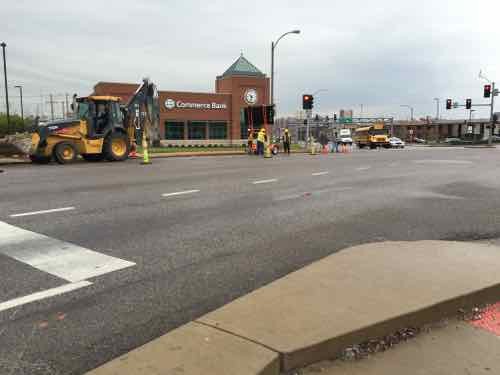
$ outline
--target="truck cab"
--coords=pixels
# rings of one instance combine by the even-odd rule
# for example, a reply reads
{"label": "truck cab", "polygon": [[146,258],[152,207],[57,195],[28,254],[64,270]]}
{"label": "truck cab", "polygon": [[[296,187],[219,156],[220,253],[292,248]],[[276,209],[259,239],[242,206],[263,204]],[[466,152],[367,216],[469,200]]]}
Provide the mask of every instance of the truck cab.
{"label": "truck cab", "polygon": [[342,144],[347,144],[352,145],[353,142],[351,130],[349,129],[341,129],[339,134],[339,138],[338,142]]}

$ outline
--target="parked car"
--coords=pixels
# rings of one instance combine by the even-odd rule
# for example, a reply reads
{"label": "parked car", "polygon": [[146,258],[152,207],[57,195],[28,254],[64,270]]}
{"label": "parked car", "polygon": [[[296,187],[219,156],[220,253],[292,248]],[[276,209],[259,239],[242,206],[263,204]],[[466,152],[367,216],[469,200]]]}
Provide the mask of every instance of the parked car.
{"label": "parked car", "polygon": [[424,144],[428,142],[424,139],[419,138],[415,138],[413,139],[415,143],[417,143]]}
{"label": "parked car", "polygon": [[449,137],[444,140],[444,143],[451,144],[460,144],[464,142],[460,139],[455,137]]}
{"label": "parked car", "polygon": [[390,137],[392,138],[389,138],[390,147],[393,148],[404,148],[406,143],[399,138],[395,137]]}

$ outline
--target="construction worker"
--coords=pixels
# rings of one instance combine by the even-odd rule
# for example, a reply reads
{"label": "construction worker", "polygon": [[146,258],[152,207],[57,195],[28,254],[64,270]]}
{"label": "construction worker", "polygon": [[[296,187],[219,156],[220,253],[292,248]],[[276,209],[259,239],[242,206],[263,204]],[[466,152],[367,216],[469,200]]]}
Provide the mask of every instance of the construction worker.
{"label": "construction worker", "polygon": [[257,154],[260,155],[264,155],[264,147],[266,136],[266,130],[263,128],[262,127],[258,134],[257,141]]}
{"label": "construction worker", "polygon": [[253,152],[253,144],[254,138],[252,129],[248,129],[248,153],[250,156]]}
{"label": "construction worker", "polygon": [[287,152],[289,156],[290,155],[290,151],[291,139],[288,128],[287,127],[284,131],[283,139],[284,151],[286,154]]}

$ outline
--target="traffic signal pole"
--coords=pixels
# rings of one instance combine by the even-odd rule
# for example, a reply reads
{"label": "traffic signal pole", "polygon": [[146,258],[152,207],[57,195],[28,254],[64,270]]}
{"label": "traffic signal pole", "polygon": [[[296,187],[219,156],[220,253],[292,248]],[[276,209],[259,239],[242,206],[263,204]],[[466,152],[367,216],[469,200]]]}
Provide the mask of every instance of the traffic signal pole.
{"label": "traffic signal pole", "polygon": [[307,111],[306,109],[306,149],[309,149],[310,141],[310,120],[312,116],[312,110],[308,109]]}
{"label": "traffic signal pole", "polygon": [[495,124],[494,123],[494,99],[496,95],[495,82],[492,82],[491,102],[490,120],[491,124],[490,125],[490,129],[488,141],[488,145],[492,147],[493,141],[493,133]]}

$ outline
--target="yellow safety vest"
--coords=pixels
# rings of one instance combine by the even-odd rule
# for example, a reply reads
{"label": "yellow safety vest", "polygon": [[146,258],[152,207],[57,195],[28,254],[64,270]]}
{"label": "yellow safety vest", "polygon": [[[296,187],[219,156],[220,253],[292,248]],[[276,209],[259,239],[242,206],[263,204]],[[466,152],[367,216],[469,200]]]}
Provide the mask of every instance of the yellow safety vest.
{"label": "yellow safety vest", "polygon": [[263,132],[259,132],[258,135],[258,141],[264,143],[265,141],[265,136]]}

